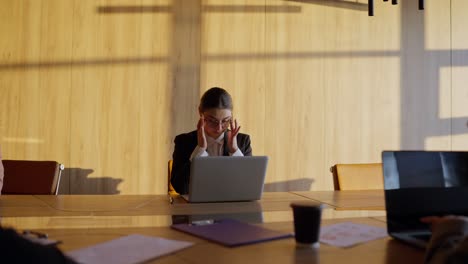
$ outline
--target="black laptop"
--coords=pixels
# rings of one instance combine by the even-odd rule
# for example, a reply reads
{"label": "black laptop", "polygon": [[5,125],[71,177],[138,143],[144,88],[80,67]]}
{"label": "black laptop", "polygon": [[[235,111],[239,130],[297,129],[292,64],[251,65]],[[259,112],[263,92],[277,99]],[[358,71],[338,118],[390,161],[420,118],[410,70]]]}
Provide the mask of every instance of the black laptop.
{"label": "black laptop", "polygon": [[431,233],[428,225],[420,222],[420,218],[424,216],[438,216],[450,214],[455,215],[468,215],[468,152],[434,151],[383,151],[382,155],[388,234],[392,237],[422,248],[426,246],[430,239]]}

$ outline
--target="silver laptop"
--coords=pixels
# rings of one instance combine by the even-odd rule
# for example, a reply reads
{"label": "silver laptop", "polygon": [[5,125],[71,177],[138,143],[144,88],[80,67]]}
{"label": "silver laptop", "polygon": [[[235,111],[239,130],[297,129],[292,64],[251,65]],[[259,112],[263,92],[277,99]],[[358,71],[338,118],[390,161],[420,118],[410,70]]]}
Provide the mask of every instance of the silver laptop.
{"label": "silver laptop", "polygon": [[384,151],[382,154],[388,234],[394,238],[418,247],[425,248],[430,239],[431,235],[429,226],[420,222],[420,218],[424,216],[439,216],[451,214],[458,215],[468,215],[468,189],[468,152],[434,151]]}
{"label": "silver laptop", "polygon": [[213,157],[198,157],[193,159],[191,163],[190,176],[189,192],[188,196],[183,196],[186,200],[192,203],[205,202],[223,202],[260,200],[262,195],[268,160],[268,156],[249,156],[243,157],[221,156]]}

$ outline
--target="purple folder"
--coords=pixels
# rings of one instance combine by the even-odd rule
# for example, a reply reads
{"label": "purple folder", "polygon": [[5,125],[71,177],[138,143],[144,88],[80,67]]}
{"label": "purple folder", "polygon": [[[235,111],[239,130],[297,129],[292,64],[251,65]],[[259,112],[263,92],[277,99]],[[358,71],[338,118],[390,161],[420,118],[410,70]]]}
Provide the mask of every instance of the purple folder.
{"label": "purple folder", "polygon": [[230,219],[226,219],[222,220],[217,220],[212,223],[200,225],[188,224],[177,224],[170,226],[174,229],[221,244],[225,246],[232,247],[256,243],[278,239],[292,237],[292,233],[286,233],[268,229],[258,226],[245,223]]}

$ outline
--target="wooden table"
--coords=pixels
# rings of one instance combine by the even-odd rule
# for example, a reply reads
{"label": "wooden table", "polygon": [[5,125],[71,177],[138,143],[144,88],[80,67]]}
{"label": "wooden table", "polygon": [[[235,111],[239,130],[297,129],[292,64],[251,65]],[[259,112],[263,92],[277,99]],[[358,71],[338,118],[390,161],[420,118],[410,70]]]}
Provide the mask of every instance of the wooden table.
{"label": "wooden table", "polygon": [[256,202],[189,204],[180,201],[170,204],[166,195],[75,195],[53,196],[0,196],[0,212],[2,224],[12,226],[18,229],[34,229],[48,234],[50,238],[64,241],[59,247],[65,251],[77,249],[114,239],[126,235],[135,233],[172,239],[195,242],[194,246],[171,255],[155,260],[159,263],[341,263],[390,263],[416,261],[422,264],[424,251],[413,248],[387,238],[377,240],[350,248],[343,249],[321,244],[320,249],[298,248],[293,238],[280,240],[235,248],[228,248],[173,230],[169,227],[174,221],[199,219],[204,217],[215,218],[236,218],[269,228],[293,233],[292,214],[289,204],[294,201],[316,200],[329,205],[323,212],[322,225],[327,225],[343,221],[347,221],[385,227],[384,210],[378,210],[383,203],[383,193],[375,192],[330,192],[264,193],[262,200]]}
{"label": "wooden table", "polygon": [[[349,248],[339,248],[323,244],[317,249],[297,247],[293,238],[279,240],[234,248],[227,248],[171,229],[167,227],[143,228],[98,228],[76,229],[44,229],[39,231],[48,233],[51,238],[62,240],[63,244],[59,246],[65,252],[104,242],[131,234],[139,234],[191,242],[196,245],[171,255],[160,258],[149,263],[194,263],[198,264],[217,263],[333,263],[405,263],[409,262],[422,263],[424,252],[420,250],[406,245],[389,238],[383,238]],[[271,229],[288,232],[293,232],[293,226],[291,222],[277,222],[273,223],[265,223],[260,225]],[[385,227],[385,223],[369,218],[353,218],[344,220],[381,227]],[[322,225],[327,225],[343,221],[340,219],[323,220]]]}
{"label": "wooden table", "polygon": [[303,197],[324,203],[329,205],[339,210],[385,210],[385,205],[384,190],[362,190],[358,191],[315,191],[297,192],[293,192],[293,193]]}
{"label": "wooden table", "polygon": [[[46,195],[0,196],[0,213],[2,224],[13,226],[20,229],[57,228],[92,228],[141,227],[166,226],[172,223],[172,215],[208,215],[229,218],[235,218],[237,214],[241,213],[246,217],[260,219],[265,222],[293,221],[290,206],[290,202],[314,199],[329,205],[322,213],[323,219],[378,216],[385,216],[384,212],[376,210],[366,210],[369,202],[374,203],[372,196],[367,200],[362,197],[359,201],[361,205],[361,210],[344,210],[328,201],[336,192],[320,192],[316,195],[312,192],[303,193],[273,192],[265,193],[260,201],[248,202],[187,204],[180,199],[170,205],[167,195],[66,195],[52,196]],[[341,201],[346,201],[347,193],[340,193]],[[357,195],[352,192],[347,195],[352,198]]]}

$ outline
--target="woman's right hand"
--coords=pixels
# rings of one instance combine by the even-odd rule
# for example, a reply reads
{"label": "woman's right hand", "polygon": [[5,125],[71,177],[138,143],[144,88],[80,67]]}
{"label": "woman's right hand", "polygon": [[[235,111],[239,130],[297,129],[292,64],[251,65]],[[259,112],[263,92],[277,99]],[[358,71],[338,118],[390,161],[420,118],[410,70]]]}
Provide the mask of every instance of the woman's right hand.
{"label": "woman's right hand", "polygon": [[204,127],[205,127],[205,123],[204,116],[200,114],[200,118],[197,125],[197,129],[198,145],[199,147],[205,149],[206,151],[207,146],[207,142]]}
{"label": "woman's right hand", "polygon": [[464,216],[454,215],[448,215],[444,216],[429,216],[423,217],[419,220],[422,222],[430,225],[431,229],[435,229],[439,225],[442,223],[449,221],[457,220],[458,221],[464,221],[468,223],[468,217]]}

